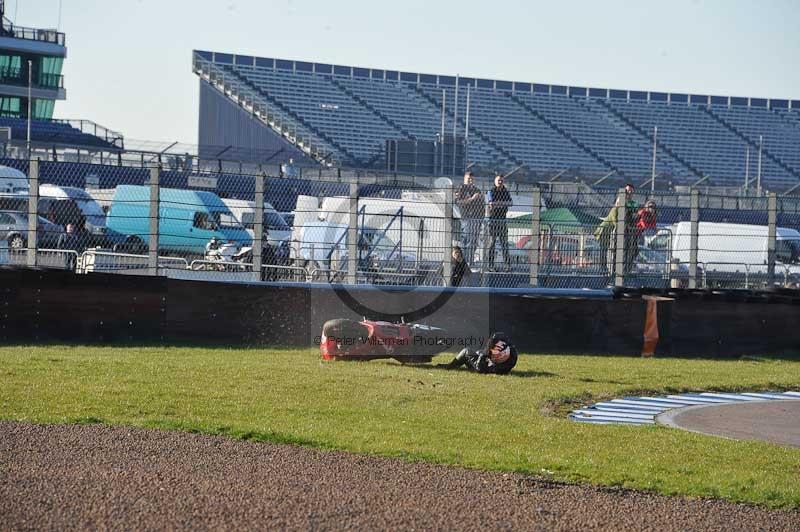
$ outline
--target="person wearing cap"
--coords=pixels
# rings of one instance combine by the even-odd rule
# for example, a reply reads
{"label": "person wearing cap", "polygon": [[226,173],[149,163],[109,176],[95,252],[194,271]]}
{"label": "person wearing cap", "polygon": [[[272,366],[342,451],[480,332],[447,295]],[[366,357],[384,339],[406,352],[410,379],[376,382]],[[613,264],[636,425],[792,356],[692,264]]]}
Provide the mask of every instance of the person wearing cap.
{"label": "person wearing cap", "polygon": [[466,348],[461,351],[450,363],[438,365],[446,369],[456,369],[465,365],[469,370],[487,374],[507,374],[515,367],[518,357],[517,351],[507,335],[501,332],[496,332],[491,337],[485,349],[472,351]]}

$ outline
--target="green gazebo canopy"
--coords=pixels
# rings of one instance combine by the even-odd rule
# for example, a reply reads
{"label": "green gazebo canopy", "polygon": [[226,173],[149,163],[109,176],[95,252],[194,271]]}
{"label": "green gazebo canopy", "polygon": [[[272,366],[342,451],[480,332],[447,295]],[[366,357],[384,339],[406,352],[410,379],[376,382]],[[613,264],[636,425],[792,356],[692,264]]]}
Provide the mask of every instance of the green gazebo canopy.
{"label": "green gazebo canopy", "polygon": [[[561,232],[578,231],[580,227],[587,226],[596,227],[602,219],[580,210],[573,210],[563,207],[555,207],[541,212],[540,219],[542,226],[548,225]],[[508,221],[509,228],[520,228],[522,227],[529,228],[532,221],[532,214],[525,215],[513,218]]]}

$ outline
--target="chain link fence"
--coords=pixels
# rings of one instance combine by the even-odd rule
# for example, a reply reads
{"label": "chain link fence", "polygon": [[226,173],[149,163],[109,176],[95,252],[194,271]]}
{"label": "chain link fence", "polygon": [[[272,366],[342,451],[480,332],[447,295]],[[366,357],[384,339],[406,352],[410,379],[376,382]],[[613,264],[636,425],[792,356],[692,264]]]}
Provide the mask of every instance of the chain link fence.
{"label": "chain link fence", "polygon": [[103,272],[156,275],[224,282],[285,282],[415,286],[593,288],[612,286],[646,287],[729,288],[799,287],[800,267],[800,201],[768,194],[760,197],[695,189],[677,192],[593,188],[574,183],[503,183],[502,188],[483,178],[454,184],[448,179],[429,180],[365,177],[329,180],[320,176],[310,179],[265,172],[258,173],[134,167],[55,161],[4,159],[0,168],[0,263],[73,270],[79,273]]}

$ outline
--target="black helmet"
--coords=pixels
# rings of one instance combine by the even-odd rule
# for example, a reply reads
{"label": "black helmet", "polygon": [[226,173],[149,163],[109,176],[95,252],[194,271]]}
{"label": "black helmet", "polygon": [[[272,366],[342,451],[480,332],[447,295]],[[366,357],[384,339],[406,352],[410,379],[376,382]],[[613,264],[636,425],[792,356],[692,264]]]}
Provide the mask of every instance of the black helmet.
{"label": "black helmet", "polygon": [[493,362],[498,363],[502,363],[508,360],[512,353],[513,348],[511,344],[510,340],[506,334],[501,332],[496,332],[491,336],[487,347],[486,352]]}

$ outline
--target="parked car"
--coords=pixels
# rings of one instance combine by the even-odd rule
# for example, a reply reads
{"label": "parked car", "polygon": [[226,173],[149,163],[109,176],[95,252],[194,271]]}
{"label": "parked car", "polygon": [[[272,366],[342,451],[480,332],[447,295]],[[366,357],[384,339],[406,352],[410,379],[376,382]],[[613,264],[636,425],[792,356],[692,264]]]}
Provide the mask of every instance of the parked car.
{"label": "parked car", "polygon": [[[539,263],[541,267],[560,268],[566,270],[598,268],[606,262],[602,250],[596,240],[591,235],[571,234],[555,234],[543,233],[540,243]],[[530,262],[531,237],[526,235],[521,237],[515,242],[509,243],[509,251],[512,263],[515,269],[528,269]],[[497,260],[502,260],[499,244],[495,254]]]}
{"label": "parked car", "polygon": [[[2,211],[0,214],[0,239],[8,243],[8,248],[13,250],[27,248],[27,240],[29,217],[27,213],[18,211]],[[38,248],[47,248],[52,249],[57,248],[59,238],[64,232],[63,227],[53,223],[44,218],[39,216],[38,222],[37,241]]]}
{"label": "parked car", "polygon": [[[49,221],[62,227],[71,224],[78,230],[85,230],[86,247],[94,247],[111,248],[124,241],[125,236],[107,228],[106,221],[106,215],[97,201],[82,189],[73,187],[65,187],[49,184],[40,184],[39,189],[38,214]],[[3,192],[0,196],[0,208],[4,211],[15,211],[27,213],[29,200],[29,191],[20,189],[13,192]]]}

